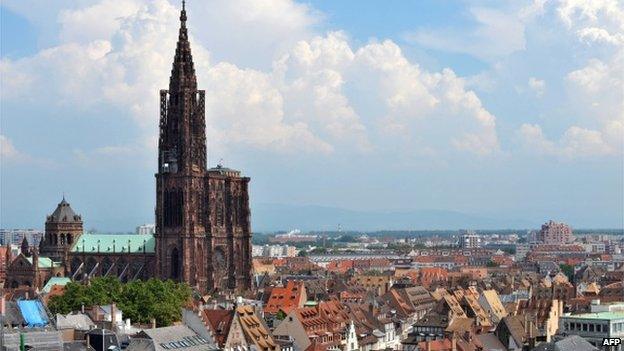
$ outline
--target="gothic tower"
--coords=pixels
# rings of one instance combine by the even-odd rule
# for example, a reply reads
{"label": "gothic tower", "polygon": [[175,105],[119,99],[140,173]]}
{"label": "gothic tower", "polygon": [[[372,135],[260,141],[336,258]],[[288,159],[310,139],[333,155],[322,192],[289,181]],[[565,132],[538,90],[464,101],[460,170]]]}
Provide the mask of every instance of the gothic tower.
{"label": "gothic tower", "polygon": [[70,249],[73,243],[76,242],[83,232],[83,222],[81,216],[75,213],[63,195],[62,200],[51,215],[47,216],[45,224],[45,233],[39,245],[39,250],[42,255],[50,258],[56,262],[60,262],[64,259],[66,254]]}
{"label": "gothic tower", "polygon": [[160,124],[156,204],[156,242],[157,272],[160,277],[185,282],[202,291],[246,290],[251,288],[251,255],[248,190],[249,178],[241,177],[239,172],[219,166],[208,170],[206,164],[205,107],[205,92],[198,89],[186,24],[186,11],[183,3],[180,19],[181,23],[168,90],[160,90]]}

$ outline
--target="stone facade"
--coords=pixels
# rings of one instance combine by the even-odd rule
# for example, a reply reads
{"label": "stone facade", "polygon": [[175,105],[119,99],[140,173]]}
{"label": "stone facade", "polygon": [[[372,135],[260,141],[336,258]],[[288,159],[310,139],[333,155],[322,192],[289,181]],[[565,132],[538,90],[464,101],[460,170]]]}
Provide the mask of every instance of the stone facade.
{"label": "stone facade", "polygon": [[155,276],[155,267],[156,263],[155,252],[155,238],[151,235],[121,234],[94,234],[84,233],[72,246],[64,261],[65,265],[66,276],[78,281],[99,276],[116,276],[123,282],[137,279],[148,279]]}
{"label": "stone facade", "polygon": [[58,205],[54,212],[46,218],[45,227],[45,234],[41,241],[39,246],[41,254],[50,258],[54,261],[59,262],[64,259],[67,253],[83,232],[83,224],[81,216],[75,213],[68,202],[63,197],[62,201]]}
{"label": "stone facade", "polygon": [[44,286],[48,279],[54,276],[63,276],[63,267],[58,263],[52,262],[48,257],[40,257],[36,248],[26,252],[21,253],[8,265],[5,287],[13,289],[21,287],[25,287],[39,289]]}
{"label": "stone facade", "polygon": [[156,268],[158,276],[185,282],[203,292],[231,290],[247,290],[251,288],[251,237],[248,189],[249,178],[240,176],[240,172],[220,166],[207,170],[205,124],[205,92],[197,89],[197,83],[186,25],[186,12],[183,7],[180,18],[181,24],[168,90],[160,91],[160,127],[158,169],[156,176],[157,197],[156,208]]}

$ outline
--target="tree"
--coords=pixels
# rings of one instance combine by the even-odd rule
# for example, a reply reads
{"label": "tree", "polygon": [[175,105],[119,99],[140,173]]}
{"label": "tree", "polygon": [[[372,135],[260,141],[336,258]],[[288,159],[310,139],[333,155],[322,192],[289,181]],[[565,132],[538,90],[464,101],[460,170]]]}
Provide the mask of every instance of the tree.
{"label": "tree", "polygon": [[567,264],[560,264],[559,267],[562,273],[564,273],[567,277],[570,282],[573,282],[574,276],[574,266]]}
{"label": "tree", "polygon": [[89,286],[73,282],[66,285],[64,295],[51,297],[48,307],[52,312],[65,314],[78,310],[83,306],[88,307],[116,303],[125,316],[135,322],[142,323],[148,323],[155,318],[157,326],[167,326],[180,319],[181,315],[181,308],[191,299],[191,290],[188,285],[174,282],[170,280],[164,281],[157,279],[152,279],[145,281],[138,280],[123,284],[115,277],[99,277],[91,280]]}
{"label": "tree", "polygon": [[283,310],[280,309],[276,315],[276,319],[281,321],[285,319],[287,315],[286,314]]}

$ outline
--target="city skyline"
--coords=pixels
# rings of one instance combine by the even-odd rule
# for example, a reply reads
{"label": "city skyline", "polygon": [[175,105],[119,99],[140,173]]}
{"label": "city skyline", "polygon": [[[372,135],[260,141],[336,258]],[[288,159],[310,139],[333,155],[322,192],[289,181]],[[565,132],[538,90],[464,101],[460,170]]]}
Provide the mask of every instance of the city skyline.
{"label": "city skyline", "polygon": [[[253,177],[250,186],[252,210],[274,204],[345,209],[362,213],[413,212],[434,209],[481,217],[540,224],[549,219],[570,223],[575,228],[620,228],[624,226],[622,143],[622,65],[624,12],[616,1],[584,5],[568,1],[494,4],[485,2],[476,4],[433,2],[387,6],[363,4],[353,17],[350,4],[319,1],[300,3],[283,0],[262,8],[248,3],[190,2],[189,35],[196,59],[198,79],[206,89],[208,158],[210,168],[220,161]],[[85,224],[106,231],[129,230],[153,218],[156,162],[157,90],[166,85],[174,39],[178,2],[120,1],[57,2],[51,10],[36,9],[30,1],[2,3],[2,33],[21,33],[2,37],[2,171],[1,227],[40,227],[63,193],[86,218]]]}

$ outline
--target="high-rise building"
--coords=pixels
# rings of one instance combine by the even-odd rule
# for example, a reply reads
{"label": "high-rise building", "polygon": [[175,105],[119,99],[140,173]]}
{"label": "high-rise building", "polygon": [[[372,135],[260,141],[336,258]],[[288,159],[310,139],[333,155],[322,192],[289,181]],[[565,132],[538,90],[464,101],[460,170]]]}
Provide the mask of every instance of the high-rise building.
{"label": "high-rise building", "polygon": [[541,243],[558,245],[559,244],[565,244],[573,242],[574,238],[571,227],[564,223],[560,223],[551,220],[543,225],[538,235],[538,239]]}
{"label": "high-rise building", "polygon": [[460,246],[463,248],[479,248],[481,243],[481,241],[480,236],[475,233],[474,231],[468,230],[461,230],[460,233]]}
{"label": "high-rise building", "polygon": [[197,82],[186,25],[187,17],[183,2],[180,18],[181,23],[168,90],[160,90],[160,132],[158,150],[158,172],[156,176],[156,240],[157,274],[161,277],[185,282],[203,291],[220,290],[243,290],[251,288],[252,275],[250,213],[248,190],[249,177],[241,177],[240,172],[220,165],[207,170],[205,122],[205,92],[197,89]]}

